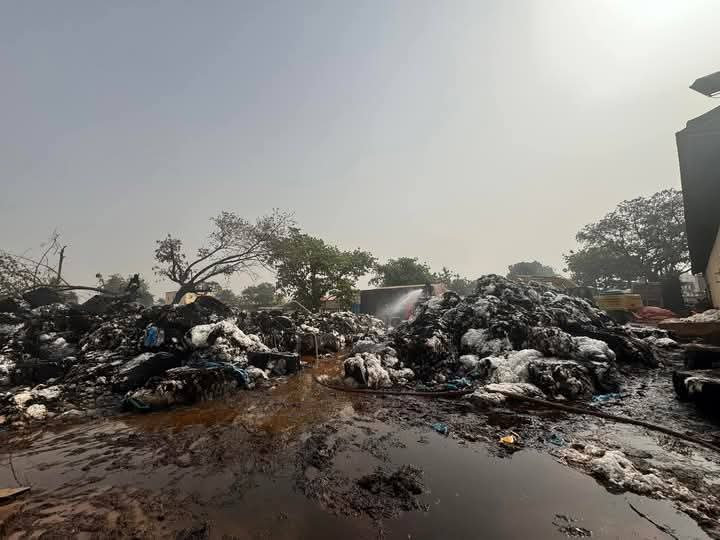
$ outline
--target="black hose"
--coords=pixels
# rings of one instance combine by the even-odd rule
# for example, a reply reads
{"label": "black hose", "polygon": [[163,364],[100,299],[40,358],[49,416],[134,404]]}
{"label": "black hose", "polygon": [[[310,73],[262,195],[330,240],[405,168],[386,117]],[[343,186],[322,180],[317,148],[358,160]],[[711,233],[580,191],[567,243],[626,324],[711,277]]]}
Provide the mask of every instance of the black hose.
{"label": "black hose", "polygon": [[556,409],[574,413],[594,416],[627,424],[635,425],[666,434],[683,440],[692,442],[720,453],[720,446],[689,433],[684,433],[656,424],[631,418],[619,416],[595,410],[567,405],[540,399],[530,397],[499,389],[493,390],[485,389],[489,392],[501,394],[509,398],[517,400],[536,404]]}
{"label": "black hose", "polygon": [[[540,405],[547,407],[577,414],[590,415],[627,424],[635,425],[659,432],[687,441],[691,442],[720,453],[720,446],[689,433],[684,433],[656,424],[631,418],[619,416],[590,409],[572,406],[526,396],[502,390],[492,390],[486,389],[487,392],[502,394],[508,398]],[[382,395],[417,396],[435,398],[443,398],[460,397],[472,393],[475,389],[429,392],[382,389],[354,388],[333,385],[324,382],[314,377],[315,382],[327,388],[338,391],[375,395]]]}
{"label": "black hose", "polygon": [[474,389],[438,391],[413,391],[403,390],[381,389],[357,388],[350,388],[342,386],[338,386],[327,383],[320,380],[314,376],[314,381],[320,385],[333,390],[354,393],[377,395],[383,395],[416,396],[436,398],[440,397],[444,398],[461,397],[474,391]]}

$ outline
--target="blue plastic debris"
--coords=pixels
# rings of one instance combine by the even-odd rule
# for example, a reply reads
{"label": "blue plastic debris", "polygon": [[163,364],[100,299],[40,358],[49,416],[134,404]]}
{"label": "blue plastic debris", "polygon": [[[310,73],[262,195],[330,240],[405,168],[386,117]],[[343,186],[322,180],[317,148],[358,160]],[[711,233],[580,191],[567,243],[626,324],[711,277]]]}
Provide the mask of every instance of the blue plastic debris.
{"label": "blue plastic debris", "polygon": [[240,382],[245,386],[247,387],[250,383],[250,378],[246,370],[243,369],[235,366],[232,366],[235,372],[239,382]]}
{"label": "blue plastic debris", "polygon": [[565,446],[566,442],[563,437],[555,433],[552,433],[549,438],[548,441],[552,444],[556,446]]}
{"label": "blue plastic debris", "polygon": [[143,344],[146,347],[156,347],[161,345],[164,339],[163,334],[157,326],[151,325],[146,328]]}
{"label": "blue plastic debris", "polygon": [[592,397],[592,402],[595,403],[607,402],[612,400],[621,398],[621,395],[618,393],[610,393],[606,394],[598,395]]}
{"label": "blue plastic debris", "polygon": [[455,379],[449,381],[446,385],[446,390],[457,390],[466,388],[472,385],[471,381],[464,377],[463,378]]}
{"label": "blue plastic debris", "polygon": [[247,387],[251,383],[250,378],[246,370],[238,367],[232,364],[225,362],[219,362],[209,361],[204,363],[204,367],[211,368],[229,368],[233,370],[236,380],[241,384]]}
{"label": "blue plastic debris", "polygon": [[449,432],[449,428],[446,424],[439,422],[438,423],[434,423],[431,427],[437,432],[443,435],[447,436]]}
{"label": "blue plastic debris", "polygon": [[151,409],[151,407],[138,399],[131,397],[129,397],[124,399],[123,403],[123,407],[126,409],[133,410],[139,412],[149,412]]}

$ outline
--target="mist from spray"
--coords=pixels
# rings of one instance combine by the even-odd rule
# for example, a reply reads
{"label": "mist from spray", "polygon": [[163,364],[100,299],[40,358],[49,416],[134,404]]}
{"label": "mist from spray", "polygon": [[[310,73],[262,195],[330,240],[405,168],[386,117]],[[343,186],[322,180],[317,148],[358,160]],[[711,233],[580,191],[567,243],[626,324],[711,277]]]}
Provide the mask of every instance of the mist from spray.
{"label": "mist from spray", "polygon": [[423,291],[422,289],[416,289],[408,292],[391,303],[385,306],[380,311],[381,317],[389,326],[392,319],[398,317],[404,321],[408,308],[413,308]]}

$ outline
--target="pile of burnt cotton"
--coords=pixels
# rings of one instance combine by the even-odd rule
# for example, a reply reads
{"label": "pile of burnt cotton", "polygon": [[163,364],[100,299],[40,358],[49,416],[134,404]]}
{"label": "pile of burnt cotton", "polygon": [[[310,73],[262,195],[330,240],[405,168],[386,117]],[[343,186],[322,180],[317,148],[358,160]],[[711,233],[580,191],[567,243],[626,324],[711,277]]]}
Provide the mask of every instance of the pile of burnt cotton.
{"label": "pile of burnt cotton", "polygon": [[270,350],[256,335],[251,334],[247,335],[243,332],[230,320],[225,320],[218,323],[194,326],[187,334],[187,339],[192,349],[191,359],[197,361],[211,361],[247,365],[247,352],[266,352]]}
{"label": "pile of burnt cotton", "polygon": [[279,311],[262,311],[253,313],[241,313],[238,317],[238,325],[244,332],[258,335],[266,345],[285,351],[295,350],[303,354],[316,354],[335,353],[362,339],[369,339],[379,341],[385,338],[385,327],[382,321],[368,315],[340,312],[318,314],[302,312],[296,312],[290,315],[286,315]]}
{"label": "pile of burnt cotton", "polygon": [[504,384],[531,383],[548,395],[575,398],[618,389],[617,362],[656,366],[657,361],[652,344],[637,337],[628,329],[617,325],[604,313],[585,300],[538,283],[519,283],[494,274],[479,278],[475,294],[462,298],[451,291],[440,297],[432,297],[417,307],[413,316],[391,332],[389,344],[406,367],[412,370],[416,378],[426,383],[440,383],[461,377],[483,383]]}
{"label": "pile of burnt cotton", "polygon": [[303,353],[315,353],[316,342],[318,347],[317,352],[322,353],[337,352],[362,339],[377,341],[385,338],[385,327],[382,321],[371,316],[355,314],[350,312],[336,312],[332,313],[311,314],[297,313],[296,318],[302,336],[301,341],[301,349]]}
{"label": "pile of burnt cotton", "polygon": [[349,344],[361,339],[371,339],[376,341],[385,337],[385,325],[381,320],[366,314],[356,314],[349,312],[335,312],[331,313],[309,314],[297,313],[296,318],[309,328],[314,328],[323,333],[329,333],[337,336],[345,343]]}
{"label": "pile of burnt cotton", "polygon": [[[302,314],[286,315],[278,311],[251,313],[235,311],[212,297],[202,296],[191,304],[146,307],[109,296],[95,296],[82,305],[58,303],[56,295],[34,296],[29,300],[8,298],[0,299],[0,423],[19,424],[65,414],[99,414],[129,400],[134,407],[154,407],[218,396],[236,388],[253,388],[270,377],[294,373],[299,368],[298,345],[306,353],[332,352],[366,337],[376,341],[385,334],[382,322],[365,315],[342,313],[316,315]],[[251,363],[249,355],[260,355]]]}
{"label": "pile of burnt cotton", "polygon": [[361,340],[356,343],[352,350],[350,355],[344,362],[345,385],[353,387],[359,386],[373,388],[382,388],[407,384],[414,379],[414,372],[403,364],[397,357],[397,352],[391,347],[384,344],[379,344],[369,340]]}

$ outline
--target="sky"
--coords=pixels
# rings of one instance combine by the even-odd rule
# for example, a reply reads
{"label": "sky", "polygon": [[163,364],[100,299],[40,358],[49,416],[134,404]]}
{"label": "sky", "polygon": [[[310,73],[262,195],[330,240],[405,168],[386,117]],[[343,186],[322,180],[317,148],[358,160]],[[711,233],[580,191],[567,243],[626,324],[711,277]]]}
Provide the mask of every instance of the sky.
{"label": "sky", "polygon": [[[57,228],[67,245],[66,276],[75,283],[92,284],[96,273],[144,274],[156,294],[174,287],[152,275],[154,242],[172,232],[194,252],[210,231],[209,218],[227,209],[252,219],[275,208],[291,211],[304,231],[346,249],[363,248],[381,259],[415,255],[437,269],[445,265],[467,277],[506,272],[509,263],[536,259],[562,270],[563,254],[576,247],[575,233],[623,200],[680,185],[674,133],[718,103],[687,88],[695,78],[720,70],[720,11],[713,0],[376,1],[165,1],[141,2],[0,0],[0,248],[13,252],[33,251]],[[243,275],[229,284],[238,289],[251,282]]]}

